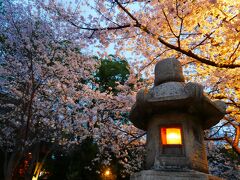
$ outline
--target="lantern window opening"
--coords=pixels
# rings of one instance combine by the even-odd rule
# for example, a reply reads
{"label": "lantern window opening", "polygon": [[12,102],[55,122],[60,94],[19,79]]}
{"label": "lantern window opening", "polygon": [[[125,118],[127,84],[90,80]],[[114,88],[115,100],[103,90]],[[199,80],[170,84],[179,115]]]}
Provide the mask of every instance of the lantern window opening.
{"label": "lantern window opening", "polygon": [[182,128],[179,126],[175,126],[171,127],[161,127],[160,129],[161,139],[162,145],[182,145]]}

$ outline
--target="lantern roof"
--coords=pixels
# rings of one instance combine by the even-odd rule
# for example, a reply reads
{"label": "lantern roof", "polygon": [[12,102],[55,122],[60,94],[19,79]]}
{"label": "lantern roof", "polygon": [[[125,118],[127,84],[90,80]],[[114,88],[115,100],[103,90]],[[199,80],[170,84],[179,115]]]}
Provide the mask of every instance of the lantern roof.
{"label": "lantern roof", "polygon": [[149,89],[142,89],[137,93],[136,102],[133,106],[130,113],[130,119],[136,127],[141,128],[139,129],[147,130],[148,121],[152,115],[157,114],[163,114],[171,111],[188,113],[188,114],[196,116],[200,118],[203,129],[208,129],[216,124],[223,118],[225,114],[226,106],[224,102],[220,101],[212,101],[205,95],[203,91],[203,87],[199,84],[195,83],[185,83],[181,65],[177,59],[173,58],[169,58],[160,61],[156,64],[155,69],[155,76],[154,87]]}

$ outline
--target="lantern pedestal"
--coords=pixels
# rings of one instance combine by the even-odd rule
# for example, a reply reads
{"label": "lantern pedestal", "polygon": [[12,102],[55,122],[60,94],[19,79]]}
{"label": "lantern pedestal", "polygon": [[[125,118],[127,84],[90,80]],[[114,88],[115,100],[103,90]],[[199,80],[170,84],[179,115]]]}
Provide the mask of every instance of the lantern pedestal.
{"label": "lantern pedestal", "polygon": [[131,176],[130,180],[222,180],[221,178],[207,174],[199,172],[193,171],[180,172],[176,171],[167,171],[161,172],[163,171],[149,170],[143,170]]}

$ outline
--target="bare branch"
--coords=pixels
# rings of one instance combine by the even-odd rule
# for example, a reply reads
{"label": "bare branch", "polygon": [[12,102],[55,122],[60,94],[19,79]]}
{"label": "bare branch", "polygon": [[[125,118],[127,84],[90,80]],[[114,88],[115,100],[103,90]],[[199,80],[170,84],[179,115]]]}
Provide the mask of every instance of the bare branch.
{"label": "bare branch", "polygon": [[177,16],[180,20],[180,26],[179,33],[177,38],[178,42],[178,47],[182,46],[181,45],[181,40],[180,42],[181,38],[180,38],[182,33],[183,25],[184,18],[179,15],[179,7],[178,9],[179,6],[177,2],[177,0],[176,1],[176,8]]}
{"label": "bare branch", "polygon": [[121,3],[120,4],[118,0],[115,0],[115,1],[122,10],[127,13],[127,14],[130,18],[136,22],[136,26],[135,24],[136,27],[140,27],[140,24],[138,20],[124,7],[123,7]]}
{"label": "bare branch", "polygon": [[177,39],[178,37],[174,32],[171,26],[166,14],[163,8],[162,11],[167,22],[169,28],[172,34],[173,34]]}
{"label": "bare branch", "polygon": [[[234,55],[237,51],[240,45],[240,41],[239,41],[235,49],[231,55],[230,55],[229,59],[231,60]],[[232,61],[232,64],[236,59],[235,57]]]}
{"label": "bare branch", "polygon": [[193,50],[199,46],[203,45],[203,44],[206,40],[211,38],[211,35],[216,31],[213,31],[209,34],[204,35],[206,36],[202,41],[190,49]]}
{"label": "bare branch", "polygon": [[228,120],[225,124],[224,122],[221,126],[219,126],[217,131],[210,135],[209,136],[208,138],[211,138],[218,134],[218,133],[222,128],[228,124],[229,124]]}
{"label": "bare branch", "polygon": [[76,27],[83,30],[88,30],[97,31],[112,30],[116,30],[126,28],[131,27],[131,24],[120,25],[118,26],[102,27],[96,28],[98,27],[91,28],[93,27],[86,27],[80,26],[69,20],[67,20],[69,23],[75,27]]}
{"label": "bare branch", "polygon": [[150,62],[142,68],[140,69],[140,73],[142,71],[153,63],[155,62],[155,60],[166,52],[172,49],[167,49],[165,50],[159,54],[152,60],[150,61],[152,62]]}
{"label": "bare branch", "polygon": [[133,142],[146,135],[146,132],[141,134],[140,135],[129,141],[126,145],[127,146]]}
{"label": "bare branch", "polygon": [[[209,136],[211,137],[205,137],[205,140],[223,141],[226,141],[233,149],[239,156],[240,154],[240,147],[238,146],[240,138],[240,125],[237,126],[233,124],[236,130],[234,136],[234,138],[232,139],[225,134],[224,136],[220,137],[215,137]],[[232,124],[232,122],[228,121],[229,122]]]}

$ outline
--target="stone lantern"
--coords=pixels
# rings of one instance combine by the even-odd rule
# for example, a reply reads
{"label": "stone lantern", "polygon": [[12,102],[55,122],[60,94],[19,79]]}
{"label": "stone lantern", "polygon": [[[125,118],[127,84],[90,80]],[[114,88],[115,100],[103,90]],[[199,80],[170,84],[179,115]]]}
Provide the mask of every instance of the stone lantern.
{"label": "stone lantern", "polygon": [[130,115],[130,119],[135,126],[143,130],[147,131],[147,150],[145,170],[137,173],[130,178],[133,180],[178,179],[218,179],[208,174],[208,166],[205,146],[204,144],[203,131],[217,124],[224,116],[226,107],[224,103],[220,101],[212,101],[204,95],[202,86],[196,83],[185,83],[181,63],[176,59],[170,58],[159,61],[156,65],[155,70],[155,79],[153,88],[141,90],[137,93],[136,102],[132,108]]}

